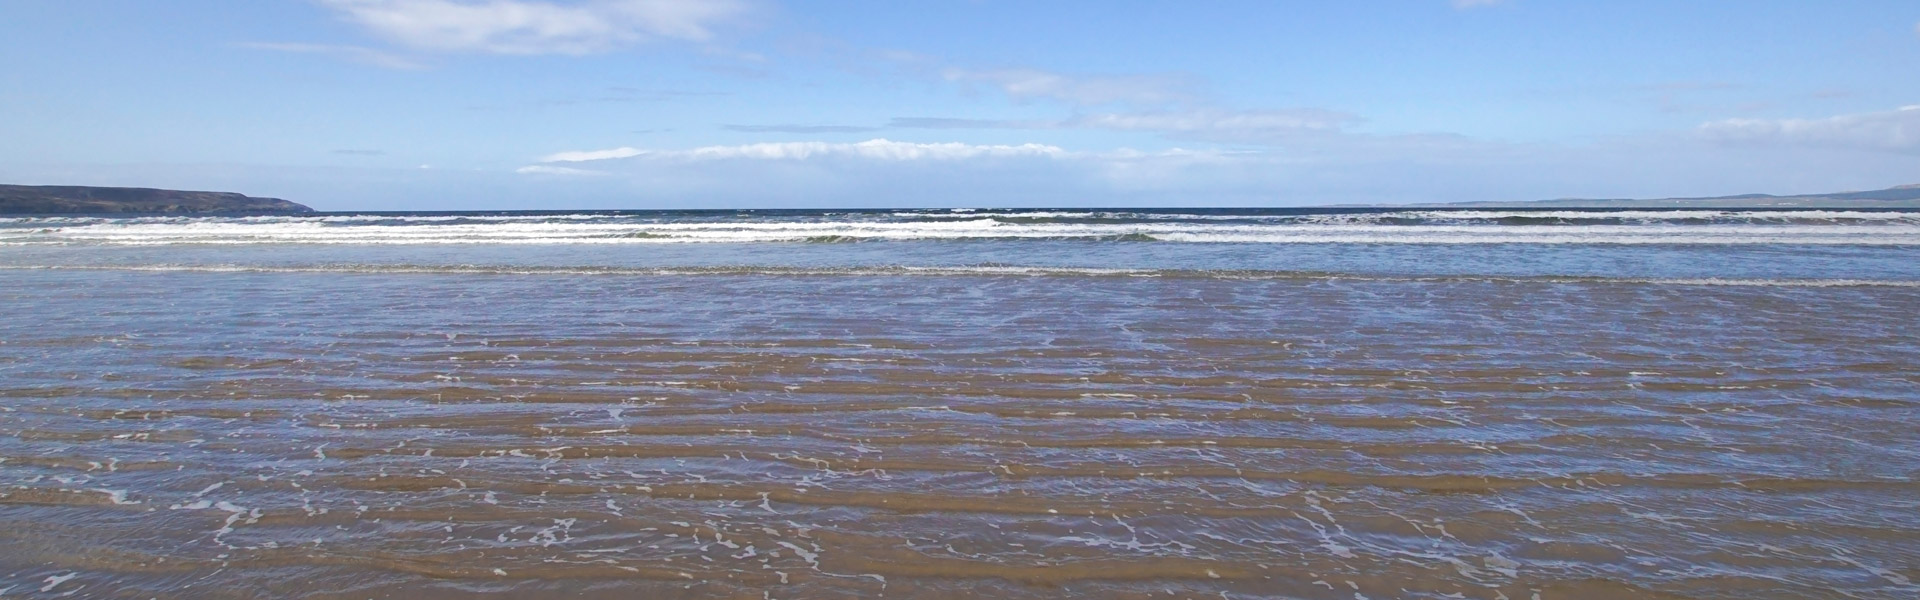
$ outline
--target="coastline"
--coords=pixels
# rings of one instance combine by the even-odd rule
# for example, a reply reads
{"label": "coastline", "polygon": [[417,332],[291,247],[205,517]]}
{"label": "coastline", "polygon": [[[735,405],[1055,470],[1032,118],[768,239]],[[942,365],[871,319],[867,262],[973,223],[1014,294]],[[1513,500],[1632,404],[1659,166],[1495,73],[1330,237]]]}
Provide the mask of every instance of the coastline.
{"label": "coastline", "polygon": [[149,188],[78,186],[36,186],[0,184],[0,215],[18,216],[89,215],[134,216],[139,215],[265,215],[314,213],[313,209],[305,205],[277,198],[253,197],[231,192],[190,191]]}

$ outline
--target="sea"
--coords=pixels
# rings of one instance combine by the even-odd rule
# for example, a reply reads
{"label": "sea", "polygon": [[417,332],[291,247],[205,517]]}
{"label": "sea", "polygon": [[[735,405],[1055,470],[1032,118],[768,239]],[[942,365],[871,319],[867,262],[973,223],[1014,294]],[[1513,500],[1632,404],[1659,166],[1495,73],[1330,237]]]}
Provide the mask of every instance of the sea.
{"label": "sea", "polygon": [[1305,599],[1920,598],[1920,212],[1893,210],[1476,210],[1359,209],[827,210],[343,213],[279,216],[0,217],[0,598],[1244,598]]}

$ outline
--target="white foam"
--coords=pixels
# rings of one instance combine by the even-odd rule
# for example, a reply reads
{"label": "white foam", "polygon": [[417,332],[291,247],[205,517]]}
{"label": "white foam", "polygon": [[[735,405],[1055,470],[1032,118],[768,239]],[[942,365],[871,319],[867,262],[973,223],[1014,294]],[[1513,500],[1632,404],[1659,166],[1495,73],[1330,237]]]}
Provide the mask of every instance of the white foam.
{"label": "white foam", "polygon": [[[1388,213],[1288,216],[1249,216],[1104,213],[968,213],[952,219],[903,221],[883,215],[841,215],[830,221],[739,217],[728,220],[681,220],[593,215],[459,217],[443,216],[390,217],[386,216],[259,217],[27,218],[0,229],[0,245],[161,245],[350,244],[354,245],[775,243],[779,242],[1016,239],[1150,240],[1185,243],[1294,244],[1626,244],[1733,245],[1746,244],[1920,246],[1920,215],[1899,212],[1809,211],[1742,213],[1735,211],[1497,212],[1413,211]],[[1117,216],[1147,219],[1124,223],[1041,223],[1002,220],[1006,217],[1056,216]],[[1602,220],[1601,224],[1501,224],[1489,222],[1511,217]],[[1196,219],[1233,219],[1237,222],[1191,222]],[[1413,220],[1416,224],[1398,224],[1393,219]]]}
{"label": "white foam", "polygon": [[60,585],[77,577],[78,572],[71,572],[64,575],[49,576],[42,581],[46,584],[38,590],[43,593],[48,592]]}
{"label": "white foam", "polygon": [[[798,267],[758,266],[724,267],[561,267],[441,265],[341,265],[275,266],[160,264],[156,265],[0,265],[0,270],[109,271],[234,273],[313,273],[430,275],[441,274],[651,276],[723,276],[736,275],[799,276],[969,276],[1196,278],[1263,280],[1320,280],[1412,282],[1470,282],[1485,281],[1562,284],[1625,284],[1758,287],[1920,287],[1920,280],[1831,278],[1827,279],[1614,277],[1550,275],[1411,275],[1255,270],[1137,269],[985,265],[981,266],[924,266]],[[660,381],[657,385],[682,385],[686,382]],[[518,449],[508,452],[516,456],[531,456]],[[327,458],[320,448],[315,449],[316,458]]]}
{"label": "white foam", "polygon": [[1319,215],[1333,220],[1376,221],[1392,219],[1466,220],[1541,219],[1584,220],[1603,219],[1661,222],[1711,220],[1761,222],[1816,221],[1834,221],[1849,220],[1903,223],[1920,223],[1920,213],[1893,211],[1821,210],[1745,211],[1739,210],[1432,210],[1373,213],[1358,213]]}
{"label": "white foam", "polygon": [[142,501],[129,500],[129,492],[125,490],[118,490],[102,488],[93,490],[101,493],[106,494],[111,502],[116,505],[133,505],[142,504]]}

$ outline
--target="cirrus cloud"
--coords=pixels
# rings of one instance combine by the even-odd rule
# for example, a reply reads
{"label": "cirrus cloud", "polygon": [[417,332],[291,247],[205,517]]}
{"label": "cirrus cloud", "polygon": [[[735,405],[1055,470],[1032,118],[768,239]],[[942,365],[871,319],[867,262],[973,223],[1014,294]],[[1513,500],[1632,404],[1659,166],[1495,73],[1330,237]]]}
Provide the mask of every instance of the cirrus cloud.
{"label": "cirrus cloud", "polygon": [[1312,134],[1340,134],[1344,128],[1361,121],[1359,117],[1343,112],[1311,108],[1240,110],[1204,108],[1195,110],[1097,113],[1056,120],[1002,120],[926,117],[902,117],[891,120],[887,127],[910,129],[1080,129],[1155,133],[1169,139],[1232,143],[1281,143]]}
{"label": "cirrus cloud", "polygon": [[740,0],[591,0],[567,3],[535,0],[319,0],[323,5],[339,11],[344,18],[396,43],[430,51],[506,54],[592,54],[651,39],[706,41],[715,26],[744,14],[748,6]]}
{"label": "cirrus cloud", "polygon": [[347,45],[312,44],[304,43],[273,43],[258,42],[237,44],[241,47],[262,50],[331,56],[355,62],[393,69],[416,70],[427,68],[424,64],[408,58],[369,48]]}
{"label": "cirrus cloud", "polygon": [[582,151],[570,151],[551,154],[540,158],[539,162],[547,163],[558,162],[582,162],[624,158],[636,156],[647,153],[646,151],[630,147],[622,147],[613,149]]}
{"label": "cirrus cloud", "polygon": [[1051,99],[1082,105],[1121,103],[1157,105],[1189,101],[1195,98],[1190,91],[1195,85],[1191,78],[1178,75],[1073,75],[1026,68],[980,70],[956,68],[947,68],[940,75],[949,82],[986,84],[998,88],[1015,100]]}
{"label": "cirrus cloud", "polygon": [[1902,152],[1920,152],[1920,104],[1889,111],[1850,114],[1810,119],[1728,119],[1701,124],[1696,131],[1708,139],[1724,143],[1814,146]]}
{"label": "cirrus cloud", "polygon": [[978,145],[955,142],[923,143],[894,141],[885,139],[873,139],[857,143],[801,142],[787,142],[705,146],[681,150],[644,150],[628,147],[603,150],[561,152],[540,158],[541,163],[566,162],[583,162],[643,157],[652,159],[709,160],[747,159],[800,161],[818,158],[845,157],[887,161],[933,161],[999,157],[1058,157],[1068,155],[1065,150],[1056,146],[1030,143],[1017,145]]}
{"label": "cirrus cloud", "polygon": [[604,175],[605,173],[597,171],[567,167],[547,165],[530,165],[516,169],[515,172],[520,174],[535,175],[587,176],[594,175]]}

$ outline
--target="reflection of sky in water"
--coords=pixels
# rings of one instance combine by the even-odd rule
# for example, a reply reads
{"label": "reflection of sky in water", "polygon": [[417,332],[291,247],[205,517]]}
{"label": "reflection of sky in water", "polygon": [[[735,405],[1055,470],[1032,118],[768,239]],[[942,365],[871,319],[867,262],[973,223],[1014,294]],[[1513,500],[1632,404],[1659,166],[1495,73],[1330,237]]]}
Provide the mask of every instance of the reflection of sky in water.
{"label": "reflection of sky in water", "polygon": [[[1687,597],[1914,597],[1916,470],[1920,289],[1891,285],[1837,287],[1676,285],[1633,278],[1920,281],[1920,249],[1905,246],[1645,245],[1192,244],[1082,241],[916,241],[823,244],[48,246],[0,247],[0,266],[110,267],[0,271],[0,545],[0,589],[127,590],[131,597],[167,597],[215,587],[243,596],[476,594],[830,598],[857,595],[1280,597],[1635,597],[1658,592]],[[1159,277],[894,275],[893,267],[964,265],[1176,270]],[[693,268],[670,275],[487,275],[499,266]],[[770,269],[716,273],[706,266],[869,268],[826,278]],[[282,268],[280,272],[134,271],[196,265]],[[1464,275],[1426,281],[1380,275]]]}
{"label": "reflection of sky in water", "polygon": [[551,245],[361,246],[272,245],[230,247],[187,245],[157,247],[21,246],[0,249],[0,265],[217,265],[299,267],[351,265],[609,267],[785,266],[794,267],[909,266],[970,266],[989,265],[1126,269],[1247,270],[1368,274],[1394,274],[1776,279],[1879,279],[1920,280],[1920,247],[1812,246],[1696,246],[1312,244],[1183,244],[1049,241],[974,241],[966,242],[884,242],[828,244],[729,244],[610,246]]}

